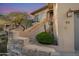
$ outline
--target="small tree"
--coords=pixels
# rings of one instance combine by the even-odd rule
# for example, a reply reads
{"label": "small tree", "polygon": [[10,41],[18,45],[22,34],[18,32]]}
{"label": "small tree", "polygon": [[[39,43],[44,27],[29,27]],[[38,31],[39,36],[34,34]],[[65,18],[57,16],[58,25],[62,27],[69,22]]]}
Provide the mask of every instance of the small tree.
{"label": "small tree", "polygon": [[16,28],[20,26],[24,28],[22,29],[25,30],[26,26],[25,28],[26,24],[28,24],[27,20],[28,22],[28,18],[30,16],[26,13],[14,12],[9,14],[8,13],[9,18],[12,23],[14,23],[14,24]]}

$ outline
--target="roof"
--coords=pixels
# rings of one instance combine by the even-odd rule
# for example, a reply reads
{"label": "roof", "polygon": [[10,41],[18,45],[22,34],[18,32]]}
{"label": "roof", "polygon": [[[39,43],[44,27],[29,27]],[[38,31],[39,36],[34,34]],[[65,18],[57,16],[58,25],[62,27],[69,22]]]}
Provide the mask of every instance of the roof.
{"label": "roof", "polygon": [[38,9],[31,13],[33,15],[39,12],[48,8],[47,4],[46,6],[41,7],[43,8]]}

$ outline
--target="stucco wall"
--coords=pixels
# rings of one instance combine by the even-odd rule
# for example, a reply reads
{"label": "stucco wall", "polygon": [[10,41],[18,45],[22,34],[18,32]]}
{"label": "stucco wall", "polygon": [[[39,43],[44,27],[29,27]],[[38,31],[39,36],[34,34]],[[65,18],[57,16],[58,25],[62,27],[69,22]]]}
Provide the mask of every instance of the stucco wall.
{"label": "stucco wall", "polygon": [[[43,10],[33,15],[36,16],[38,15],[38,21],[42,20],[42,19],[46,18],[48,9],[44,9],[46,10]],[[35,19],[34,18],[34,20],[35,20]]]}
{"label": "stucco wall", "polygon": [[[55,18],[56,30],[56,34],[58,38],[58,42],[60,51],[69,52],[74,52],[74,13],[72,13],[72,17],[67,18],[66,14],[70,7],[72,10],[76,10],[77,9],[78,11],[79,5],[79,4],[75,3],[57,3],[55,7],[54,8],[54,12],[55,16],[54,14]],[[66,21],[67,21],[71,22],[67,24]]]}

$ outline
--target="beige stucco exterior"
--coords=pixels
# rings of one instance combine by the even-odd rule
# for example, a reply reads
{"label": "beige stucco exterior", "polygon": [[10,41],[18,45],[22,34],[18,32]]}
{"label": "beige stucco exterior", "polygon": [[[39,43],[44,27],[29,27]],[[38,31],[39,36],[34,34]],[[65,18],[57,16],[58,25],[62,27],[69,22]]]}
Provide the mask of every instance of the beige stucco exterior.
{"label": "beige stucco exterior", "polygon": [[[65,3],[67,4],[63,3],[56,3],[58,4],[53,4],[53,10],[54,14],[53,18],[54,22],[54,27],[53,25],[54,29],[54,34],[58,41],[58,50],[64,52],[62,51],[67,52],[74,52],[74,14],[73,12],[72,17],[68,18],[67,19],[66,14],[69,9],[70,8],[74,10],[75,9],[76,10],[79,6],[78,7],[79,4]],[[47,13],[48,9],[46,9],[42,11],[35,14],[34,13],[34,17],[35,15],[39,15],[40,14],[41,15],[43,13]],[[70,24],[66,24],[66,21],[70,21]],[[43,16],[43,18],[46,18],[48,16]]]}
{"label": "beige stucco exterior", "polygon": [[[73,15],[71,17],[67,17],[67,13],[70,8],[73,10],[78,10],[79,6],[79,4],[77,3],[57,3],[53,5],[53,11],[54,13],[52,21],[53,19],[54,21],[54,27],[53,25],[54,29],[54,34],[58,41],[58,46],[57,47],[58,51],[65,52],[74,52],[75,51],[75,47],[74,44],[75,46],[74,39],[75,41],[74,34],[74,13],[73,11],[71,15]],[[42,29],[38,31],[35,30],[35,33],[34,31],[31,33],[34,33],[33,36],[38,33],[45,30],[44,29],[43,27],[39,27]],[[34,15],[34,16],[45,12],[46,14],[48,10],[47,8],[46,10],[44,10],[35,14]],[[22,35],[26,35],[24,33],[24,31]],[[47,17],[48,16],[44,16],[43,18]],[[70,23],[67,23],[68,22]],[[26,34],[27,34],[27,33],[26,32]]]}
{"label": "beige stucco exterior", "polygon": [[[47,17],[47,13],[48,9],[49,8],[45,9],[37,13],[36,13],[33,15],[34,17],[38,15],[39,19],[40,20],[41,20]],[[35,20],[35,19],[34,18],[34,20]]]}
{"label": "beige stucco exterior", "polygon": [[[67,16],[67,11],[71,8],[73,10],[78,10],[79,6],[79,4],[77,3],[57,3],[54,7],[54,17],[56,29],[56,35],[58,39],[59,50],[61,51],[68,52],[74,52],[75,51],[74,46],[74,42],[75,38],[74,37],[74,12],[72,12],[72,17],[67,17],[66,14]],[[66,23],[66,21],[70,22],[71,23]]]}
{"label": "beige stucco exterior", "polygon": [[48,8],[41,11],[34,14],[34,16],[37,15],[44,13],[47,13],[48,9]]}

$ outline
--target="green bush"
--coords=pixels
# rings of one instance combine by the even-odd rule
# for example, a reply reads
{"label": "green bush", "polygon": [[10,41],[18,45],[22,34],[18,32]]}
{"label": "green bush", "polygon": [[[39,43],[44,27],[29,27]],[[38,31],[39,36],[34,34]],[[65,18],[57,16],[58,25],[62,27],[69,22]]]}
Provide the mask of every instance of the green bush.
{"label": "green bush", "polygon": [[46,32],[42,32],[38,34],[37,33],[36,38],[39,43],[46,44],[53,44],[55,40],[54,41],[54,36],[52,36],[48,33]]}

